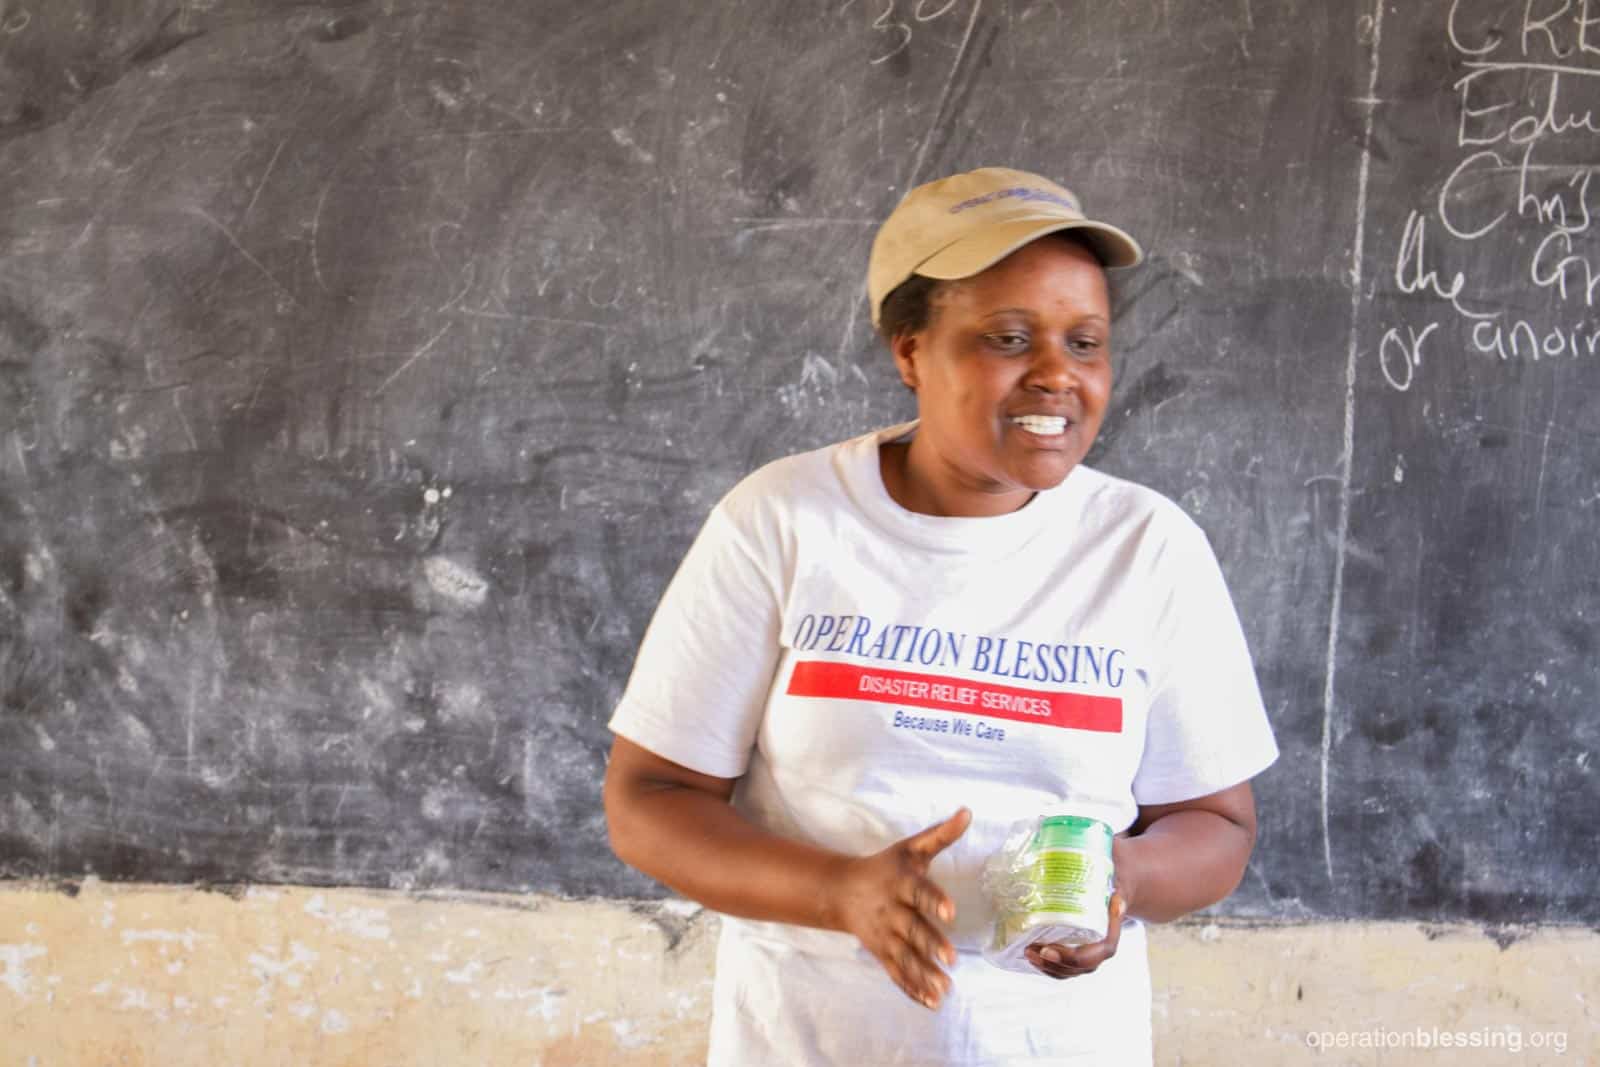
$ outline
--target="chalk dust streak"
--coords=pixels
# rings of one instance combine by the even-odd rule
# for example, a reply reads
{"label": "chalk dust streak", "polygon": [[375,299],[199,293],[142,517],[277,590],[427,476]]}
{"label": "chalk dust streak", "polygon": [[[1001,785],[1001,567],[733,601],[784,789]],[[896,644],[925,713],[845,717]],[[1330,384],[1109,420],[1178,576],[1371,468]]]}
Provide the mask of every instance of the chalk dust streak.
{"label": "chalk dust streak", "polygon": [[923,138],[906,184],[907,192],[918,183],[927,152],[940,121],[943,117],[954,85],[970,44],[974,29],[982,8],[982,0],[974,0],[972,10],[948,78],[939,98],[934,118]]}
{"label": "chalk dust streak", "polygon": [[1336,556],[1330,612],[1323,705],[1320,763],[1321,826],[1325,866],[1330,883],[1334,877],[1329,824],[1329,779],[1337,654],[1342,607],[1343,578],[1349,534],[1355,415],[1355,383],[1358,349],[1358,326],[1362,287],[1362,271],[1372,135],[1377,99],[1383,0],[1376,0],[1372,20],[1371,67],[1367,96],[1362,102],[1366,109],[1358,180],[1356,232],[1353,250],[1350,321],[1346,372]]}
{"label": "chalk dust streak", "polygon": [[447,323],[437,333],[419,348],[374,391],[373,396],[381,395],[397,378],[431,350],[455,324]]}
{"label": "chalk dust streak", "polygon": [[284,297],[296,307],[301,306],[292,293],[254,256],[246,249],[230,229],[199,206],[191,206],[188,210],[208,223],[223,234],[240,255],[273,284]]}

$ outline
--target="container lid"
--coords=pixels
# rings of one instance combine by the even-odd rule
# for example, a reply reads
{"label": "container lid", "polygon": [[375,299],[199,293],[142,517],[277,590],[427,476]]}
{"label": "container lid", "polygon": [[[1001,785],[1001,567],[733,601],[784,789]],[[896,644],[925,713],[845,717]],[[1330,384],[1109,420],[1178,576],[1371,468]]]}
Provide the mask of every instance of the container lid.
{"label": "container lid", "polygon": [[1033,847],[1041,849],[1062,848],[1082,849],[1109,855],[1112,835],[1107,824],[1099,820],[1082,816],[1056,815],[1043,818],[1033,838]]}

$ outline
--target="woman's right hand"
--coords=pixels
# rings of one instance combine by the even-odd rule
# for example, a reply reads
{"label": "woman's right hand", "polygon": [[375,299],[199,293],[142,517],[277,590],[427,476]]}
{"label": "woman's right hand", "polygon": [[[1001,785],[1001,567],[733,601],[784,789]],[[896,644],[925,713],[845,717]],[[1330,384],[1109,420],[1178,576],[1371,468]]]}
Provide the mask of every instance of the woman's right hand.
{"label": "woman's right hand", "polygon": [[971,812],[964,807],[948,819],[900,841],[873,855],[845,860],[835,886],[832,906],[838,927],[856,936],[864,947],[876,957],[892,979],[909,997],[935,1011],[951,983],[941,966],[955,964],[955,948],[938,927],[954,919],[954,902],[927,874],[933,858],[961,837],[971,822]]}

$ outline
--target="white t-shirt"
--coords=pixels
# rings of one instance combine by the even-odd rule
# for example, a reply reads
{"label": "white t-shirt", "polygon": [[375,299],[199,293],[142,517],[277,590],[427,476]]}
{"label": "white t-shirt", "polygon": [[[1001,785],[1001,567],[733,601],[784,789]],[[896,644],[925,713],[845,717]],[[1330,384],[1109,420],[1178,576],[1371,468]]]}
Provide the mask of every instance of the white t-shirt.
{"label": "white t-shirt", "polygon": [[739,780],[733,801],[752,821],[776,833],[853,855],[871,854],[969,806],[973,824],[930,870],[958,906],[949,934],[960,951],[951,993],[936,1014],[909,1001],[851,935],[727,917],[719,948],[711,1043],[713,1065],[1149,1063],[1150,994],[1143,928],[1126,923],[1117,955],[1092,975],[1062,981],[1001,971],[977,955],[994,919],[978,884],[983,864],[1015,822],[1056,811],[1096,815],[1121,832],[1135,820],[1138,806],[1187,800],[1239,783],[1264,770],[1277,756],[1241,628],[1204,533],[1175,505],[1152,491],[1081,466],[1016,512],[982,519],[910,513],[892,500],[881,481],[878,445],[913,434],[914,422],[769,464],[740,483],[714,509],[662,598],[610,728],[648,750],[701,773]]}

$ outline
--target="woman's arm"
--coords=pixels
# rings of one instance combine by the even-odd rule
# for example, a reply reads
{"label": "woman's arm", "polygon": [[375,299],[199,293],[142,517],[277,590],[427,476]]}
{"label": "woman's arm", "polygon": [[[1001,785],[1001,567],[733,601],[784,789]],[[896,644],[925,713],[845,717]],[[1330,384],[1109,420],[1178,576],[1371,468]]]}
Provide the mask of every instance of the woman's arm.
{"label": "woman's arm", "polygon": [[618,735],[614,741],[604,787],[604,803],[612,846],[619,858],[701,904],[726,914],[852,933],[877,957],[892,979],[912,998],[934,1009],[950,985],[938,962],[954,963],[954,949],[937,924],[953,918],[953,902],[926,874],[933,857],[963,834],[971,817],[965,810],[870,857],[852,857],[774,835],[756,827],[729,803],[735,780],[701,774],[659,756]]}
{"label": "woman's arm", "polygon": [[1246,781],[1212,794],[1173,804],[1143,806],[1129,836],[1116,841],[1114,861],[1118,886],[1124,889],[1128,915],[1153,922],[1166,922],[1221,901],[1235,889],[1243,877],[1256,836],[1256,816],[1251,785]]}
{"label": "woman's arm", "polygon": [[1026,956],[1041,972],[1062,979],[1092,972],[1116,952],[1122,918],[1128,915],[1152,922],[1169,921],[1222,900],[1237,887],[1244,874],[1257,832],[1252,789],[1247,781],[1211,794],[1174,804],[1142,806],[1129,835],[1116,837],[1113,847],[1116,887],[1107,939],[1085,946],[1039,945],[1028,948]]}

